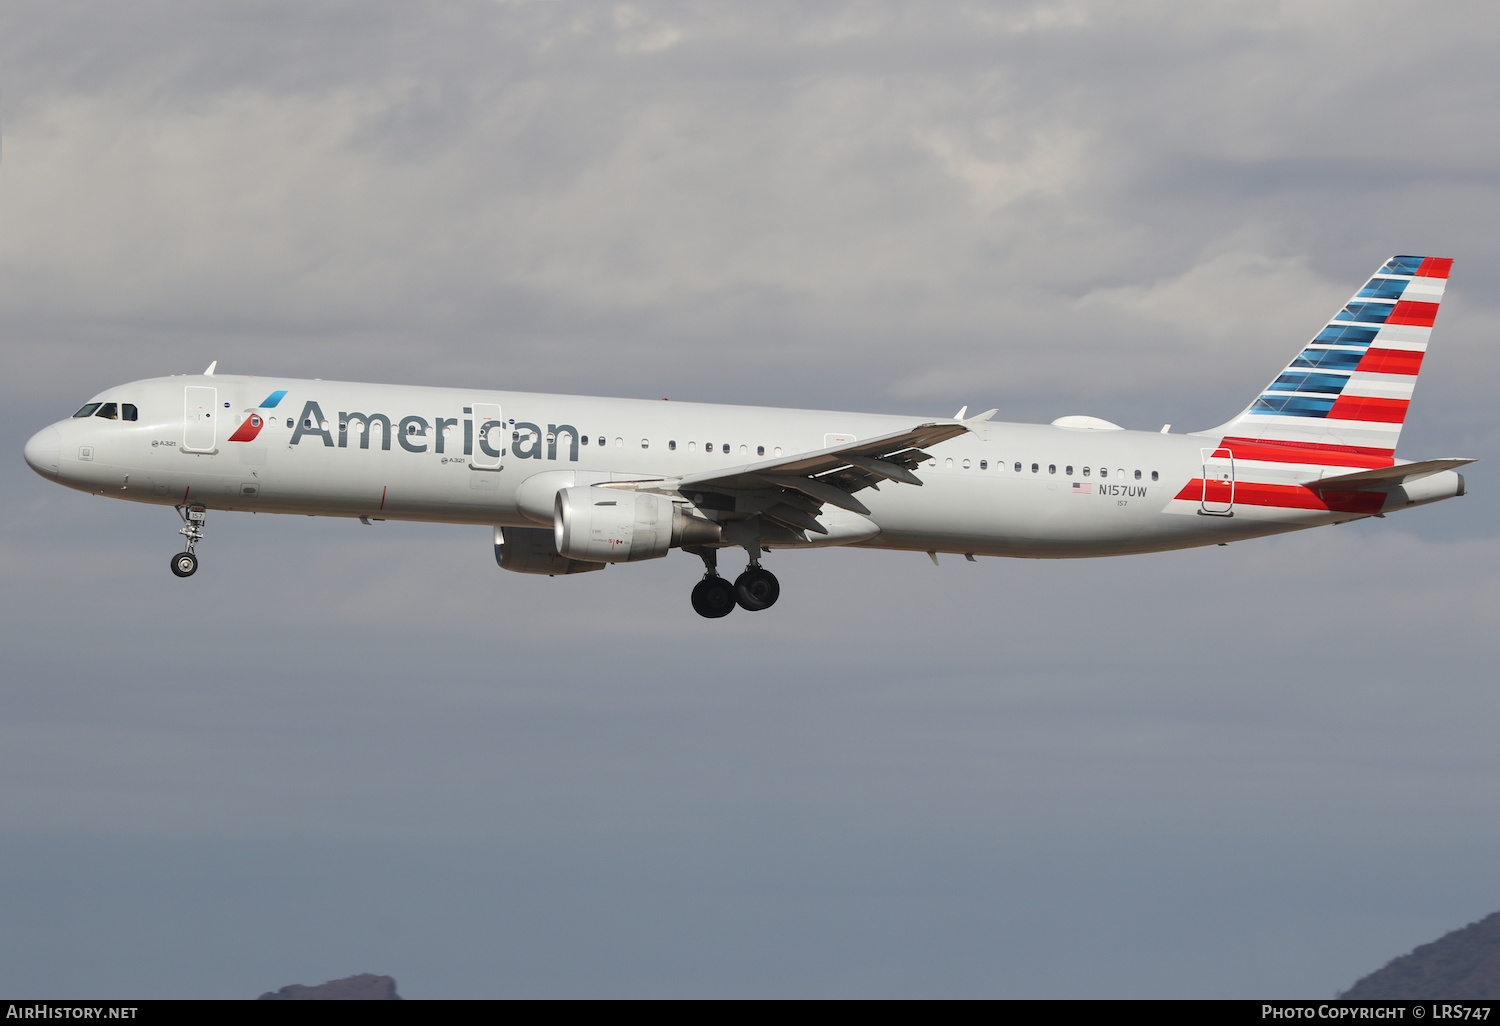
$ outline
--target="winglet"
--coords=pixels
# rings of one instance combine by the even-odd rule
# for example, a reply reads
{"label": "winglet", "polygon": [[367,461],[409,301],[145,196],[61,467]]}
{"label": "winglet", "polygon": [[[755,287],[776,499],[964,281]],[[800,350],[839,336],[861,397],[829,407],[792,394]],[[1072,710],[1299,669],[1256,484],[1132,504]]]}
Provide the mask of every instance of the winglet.
{"label": "winglet", "polygon": [[217,360],[213,360],[203,373],[206,376],[213,376],[217,365]]}

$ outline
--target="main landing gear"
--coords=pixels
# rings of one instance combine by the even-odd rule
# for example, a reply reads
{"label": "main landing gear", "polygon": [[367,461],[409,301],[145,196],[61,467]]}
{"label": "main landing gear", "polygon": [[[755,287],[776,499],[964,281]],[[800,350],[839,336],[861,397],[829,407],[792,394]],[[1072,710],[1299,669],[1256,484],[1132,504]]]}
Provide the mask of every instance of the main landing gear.
{"label": "main landing gear", "polygon": [[173,574],[180,578],[192,576],[198,568],[198,560],[193,550],[198,542],[202,541],[206,512],[203,506],[175,507],[185,526],[178,532],[186,538],[186,549],[172,557],[170,565]]}
{"label": "main landing gear", "polygon": [[759,565],[758,551],[752,551],[750,564],[732,585],[717,574],[717,549],[695,547],[689,550],[703,558],[705,566],[704,578],[692,589],[691,599],[694,610],[705,618],[720,618],[732,612],[736,605],[750,611],[759,611],[769,608],[779,598],[780,588],[777,578]]}

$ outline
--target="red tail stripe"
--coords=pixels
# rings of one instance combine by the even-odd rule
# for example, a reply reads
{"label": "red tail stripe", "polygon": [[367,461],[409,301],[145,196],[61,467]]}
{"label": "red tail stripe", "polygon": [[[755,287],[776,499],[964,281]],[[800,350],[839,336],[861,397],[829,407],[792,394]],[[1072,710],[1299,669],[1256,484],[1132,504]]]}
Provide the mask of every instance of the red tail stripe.
{"label": "red tail stripe", "polygon": [[1403,325],[1431,327],[1434,323],[1439,303],[1402,300],[1396,303],[1391,313],[1384,323],[1388,325]]}
{"label": "red tail stripe", "polygon": [[1356,368],[1357,371],[1375,373],[1415,375],[1419,373],[1424,353],[1419,351],[1380,349],[1372,348],[1367,351]]}
{"label": "red tail stripe", "polygon": [[1373,469],[1394,465],[1394,450],[1284,440],[1225,437],[1219,447],[1231,450],[1237,460],[1258,460],[1270,462],[1297,463],[1325,466],[1347,466]]}
{"label": "red tail stripe", "polygon": [[1451,267],[1454,261],[1452,258],[1446,258],[1426,257],[1415,274],[1420,277],[1441,278],[1445,279],[1449,277]]}
{"label": "red tail stripe", "polygon": [[1402,424],[1404,421],[1410,400],[1378,398],[1342,395],[1334,404],[1327,416],[1329,420],[1355,420],[1359,421]]}
{"label": "red tail stripe", "polygon": [[[1383,492],[1332,491],[1314,492],[1300,485],[1282,485],[1251,482],[1236,482],[1233,492],[1233,505],[1319,510],[1373,514],[1380,511],[1388,496]],[[1179,500],[1199,502],[1205,498],[1203,479],[1191,480],[1175,497]],[[1210,481],[1206,500],[1223,505],[1230,501],[1230,487]]]}

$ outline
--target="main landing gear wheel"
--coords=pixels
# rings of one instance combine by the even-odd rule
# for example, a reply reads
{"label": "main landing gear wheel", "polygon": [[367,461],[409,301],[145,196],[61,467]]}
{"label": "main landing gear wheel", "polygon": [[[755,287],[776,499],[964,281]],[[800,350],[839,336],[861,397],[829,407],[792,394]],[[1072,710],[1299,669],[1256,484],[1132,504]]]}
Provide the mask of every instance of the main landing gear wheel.
{"label": "main landing gear wheel", "polygon": [[766,609],[773,605],[779,597],[780,588],[777,578],[769,571],[757,566],[752,566],[738,577],[734,586],[735,597],[738,605],[749,611],[757,611]]}
{"label": "main landing gear wheel", "polygon": [[191,576],[196,572],[198,565],[197,557],[193,553],[185,551],[171,557],[171,571],[180,578],[185,578]]}
{"label": "main landing gear wheel", "polygon": [[704,578],[692,590],[691,599],[694,610],[702,616],[708,618],[719,618],[727,615],[735,609],[736,601],[735,587],[722,578],[714,576]]}

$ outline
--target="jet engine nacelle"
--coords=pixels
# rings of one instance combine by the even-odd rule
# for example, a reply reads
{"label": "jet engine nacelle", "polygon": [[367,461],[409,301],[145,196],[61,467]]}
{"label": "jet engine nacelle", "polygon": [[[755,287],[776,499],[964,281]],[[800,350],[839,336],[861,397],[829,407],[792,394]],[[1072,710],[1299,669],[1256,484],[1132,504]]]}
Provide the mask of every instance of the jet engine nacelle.
{"label": "jet engine nacelle", "polygon": [[595,562],[622,562],[664,557],[672,546],[718,544],[721,538],[720,525],[685,513],[681,505],[662,495],[601,487],[574,487],[558,491],[554,506],[554,541],[557,551],[567,558]]}
{"label": "jet engine nacelle", "polygon": [[559,553],[555,547],[553,530],[545,528],[496,527],[494,535],[495,556],[499,566],[508,570],[527,574],[564,575],[603,569],[606,564],[599,562],[590,562],[567,558]]}

